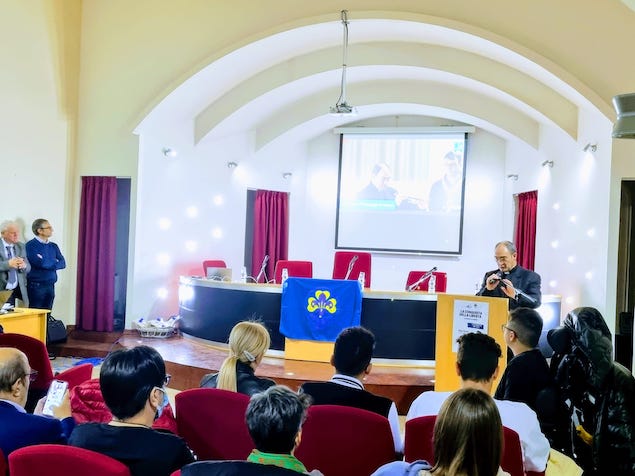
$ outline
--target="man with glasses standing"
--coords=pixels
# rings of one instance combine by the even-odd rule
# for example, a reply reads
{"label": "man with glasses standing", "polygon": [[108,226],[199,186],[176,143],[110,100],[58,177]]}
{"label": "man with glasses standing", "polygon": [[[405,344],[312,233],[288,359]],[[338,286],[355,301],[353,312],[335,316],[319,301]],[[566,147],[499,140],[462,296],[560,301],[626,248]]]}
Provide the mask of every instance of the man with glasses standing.
{"label": "man with glasses standing", "polygon": [[25,245],[18,241],[19,233],[18,225],[14,222],[10,221],[5,221],[0,226],[0,289],[12,290],[13,292],[7,302],[14,306],[16,298],[23,302],[25,307],[29,307],[29,299],[27,291],[26,278],[27,273],[32,269],[26,255]]}
{"label": "man with glasses standing", "polygon": [[27,276],[27,286],[29,298],[29,306],[35,308],[52,310],[55,293],[55,284],[57,280],[57,270],[66,268],[65,259],[56,243],[49,240],[54,230],[47,220],[40,218],[33,221],[32,228],[35,237],[26,243],[26,253],[31,269]]}
{"label": "man with glasses standing", "polygon": [[538,308],[541,304],[541,280],[540,275],[517,264],[517,251],[515,245],[509,241],[503,241],[496,244],[495,251],[495,259],[497,263],[498,269],[485,273],[482,286],[477,295],[492,297],[509,298],[509,308],[513,310],[519,307]]}
{"label": "man with glasses standing", "polygon": [[58,406],[53,407],[54,418],[49,418],[41,415],[42,404],[38,404],[34,414],[25,413],[24,405],[26,404],[30,383],[36,376],[38,372],[31,370],[26,354],[14,348],[5,347],[0,349],[0,448],[6,457],[14,450],[26,446],[48,443],[65,444],[76,423],[72,417],[68,392],[64,396],[62,403]]}

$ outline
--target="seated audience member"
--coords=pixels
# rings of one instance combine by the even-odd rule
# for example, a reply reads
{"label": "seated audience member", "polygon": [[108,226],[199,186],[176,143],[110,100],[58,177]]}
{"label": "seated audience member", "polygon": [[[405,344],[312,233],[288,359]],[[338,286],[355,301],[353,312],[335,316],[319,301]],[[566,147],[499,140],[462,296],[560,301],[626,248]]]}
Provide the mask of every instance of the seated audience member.
{"label": "seated audience member", "polygon": [[[38,373],[31,370],[27,357],[24,353],[14,348],[0,348],[0,448],[6,457],[13,451],[21,447],[44,443],[65,444],[75,425],[71,412],[68,393],[65,394],[62,403],[59,407],[53,407],[54,419],[35,414],[29,414],[24,410],[31,378]],[[41,403],[36,409],[36,414],[41,412]]]}
{"label": "seated audience member", "polygon": [[432,468],[424,462],[419,461],[411,464],[401,461],[390,463],[378,469],[373,476],[414,475],[418,471],[419,476],[453,476],[458,475],[481,476],[510,476],[500,468],[503,444],[503,433],[501,419],[496,404],[488,394],[476,388],[463,388],[448,397],[442,405],[433,430],[433,443],[435,464]]}
{"label": "seated audience member", "polygon": [[494,395],[495,399],[524,402],[536,412],[536,398],[539,392],[553,383],[550,374],[548,365],[545,358],[537,347],[543,326],[543,321],[540,315],[533,309],[519,307],[510,312],[508,322],[503,325],[504,340],[515,356],[509,361]]}
{"label": "seated audience member", "polygon": [[89,423],[78,425],[69,438],[69,444],[105,454],[126,464],[130,469],[132,476],[168,476],[174,471],[195,460],[185,441],[172,433],[155,431],[150,427],[168,403],[167,391],[164,387],[169,380],[162,357],[155,349],[145,346],[139,346],[134,348],[118,350],[108,355],[102,364],[100,375],[101,391],[105,402],[114,417],[109,423]]}
{"label": "seated audience member", "polygon": [[230,333],[229,340],[229,355],[224,361],[218,373],[205,375],[201,381],[200,386],[227,390],[242,393],[249,396],[267,389],[276,384],[273,380],[256,377],[254,373],[270,345],[270,335],[266,328],[260,323],[252,321],[244,321],[235,325]]}
{"label": "seated audience member", "polygon": [[568,407],[570,418],[577,433],[573,435],[571,451],[585,471],[584,475],[635,475],[635,379],[627,369],[613,360],[612,335],[600,312],[596,308],[582,307],[569,312],[564,321],[563,327],[551,332],[565,334],[569,341],[568,350],[558,365],[556,375],[557,384]]}
{"label": "seated audience member", "polygon": [[335,367],[336,372],[329,382],[307,382],[300,387],[300,391],[311,396],[314,404],[319,405],[329,404],[354,407],[370,411],[388,418],[395,445],[395,451],[399,453],[403,452],[403,444],[401,439],[398,415],[395,403],[385,397],[375,395],[365,390],[362,381],[371,372],[372,366],[371,361],[375,343],[374,335],[368,330],[362,327],[350,327],[341,331],[335,342],[331,365]]}
{"label": "seated audience member", "polygon": [[307,410],[311,402],[307,395],[297,394],[283,386],[273,386],[262,392],[252,396],[246,412],[246,422],[251,437],[256,447],[248,457],[247,461],[260,464],[282,467],[304,474],[321,475],[316,469],[309,473],[302,463],[293,456],[293,451],[299,444],[301,440],[301,427],[306,417]]}
{"label": "seated audience member", "polygon": [[[478,389],[490,394],[495,380],[498,374],[498,359],[502,356],[500,346],[492,337],[479,333],[469,333],[459,337],[456,368],[461,380],[461,387]],[[550,450],[548,441],[541,431],[535,412],[524,403],[500,400],[494,400],[502,420],[502,424],[518,433],[522,449],[525,470],[540,472],[545,470]],[[414,400],[407,415],[407,420],[422,416],[437,415],[444,402],[451,396],[453,392],[441,392],[429,391],[423,393]]]}

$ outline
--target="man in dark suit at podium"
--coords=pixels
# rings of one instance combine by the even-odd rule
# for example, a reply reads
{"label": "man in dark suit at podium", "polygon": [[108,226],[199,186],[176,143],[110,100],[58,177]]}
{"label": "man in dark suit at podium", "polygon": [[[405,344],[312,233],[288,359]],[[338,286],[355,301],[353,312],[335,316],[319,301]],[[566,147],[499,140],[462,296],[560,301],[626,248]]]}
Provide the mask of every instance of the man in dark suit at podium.
{"label": "man in dark suit at podium", "polygon": [[539,274],[518,265],[517,260],[517,251],[515,245],[509,241],[498,242],[495,248],[495,258],[499,269],[485,273],[482,286],[477,295],[495,297],[508,298],[510,311],[519,307],[538,308],[541,304],[541,279]]}
{"label": "man in dark suit at podium", "polygon": [[327,382],[307,382],[300,387],[300,391],[311,396],[315,405],[337,405],[348,406],[367,410],[388,418],[395,446],[395,452],[403,453],[403,447],[400,433],[398,415],[395,403],[387,398],[373,394],[365,390],[362,382],[372,369],[371,359],[375,344],[374,335],[367,329],[358,326],[343,329],[336,339],[331,363],[336,369],[335,375]]}

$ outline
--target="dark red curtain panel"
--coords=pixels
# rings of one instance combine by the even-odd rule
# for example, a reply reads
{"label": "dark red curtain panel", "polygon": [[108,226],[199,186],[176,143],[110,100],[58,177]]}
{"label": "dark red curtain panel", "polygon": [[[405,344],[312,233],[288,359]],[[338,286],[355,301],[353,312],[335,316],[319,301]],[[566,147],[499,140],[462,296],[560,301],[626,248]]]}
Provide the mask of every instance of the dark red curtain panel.
{"label": "dark red curtain panel", "polygon": [[[251,276],[256,277],[259,273],[264,256],[268,254],[269,258],[265,271],[268,280],[274,279],[274,270],[276,262],[281,259],[288,260],[288,193],[262,190],[257,190],[254,209],[254,228]],[[264,275],[258,282],[265,282]]]}
{"label": "dark red curtain panel", "polygon": [[112,331],[114,322],[114,293],[117,187],[116,177],[92,177],[82,177],[79,231],[76,324],[79,329],[91,331]]}
{"label": "dark red curtain panel", "polygon": [[534,271],[535,261],[536,224],[537,212],[537,191],[529,191],[517,195],[518,208],[515,235],[515,242],[518,253],[518,265]]}

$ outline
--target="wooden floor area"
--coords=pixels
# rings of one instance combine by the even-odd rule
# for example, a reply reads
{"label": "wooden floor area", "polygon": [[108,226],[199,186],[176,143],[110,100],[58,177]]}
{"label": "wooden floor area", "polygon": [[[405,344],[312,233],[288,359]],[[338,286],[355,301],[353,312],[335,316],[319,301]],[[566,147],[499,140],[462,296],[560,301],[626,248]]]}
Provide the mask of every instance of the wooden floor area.
{"label": "wooden floor area", "polygon": [[[104,357],[111,351],[123,347],[128,348],[140,345],[147,345],[156,349],[163,357],[166,363],[168,373],[172,375],[170,387],[180,390],[198,387],[201,379],[205,374],[218,371],[228,352],[221,347],[195,339],[179,336],[162,339],[140,337],[136,331],[112,332],[88,332],[72,330],[67,342],[60,345],[51,345],[49,349],[57,355],[69,357]],[[406,414],[410,404],[421,392],[432,389],[434,384],[434,370],[430,369],[374,364],[372,372],[364,382],[366,389],[372,392],[390,398],[396,403],[399,414]],[[288,360],[275,357],[265,357],[255,373],[259,376],[268,377],[295,390],[305,381],[327,381],[333,374],[333,369],[329,364],[313,362]]]}

